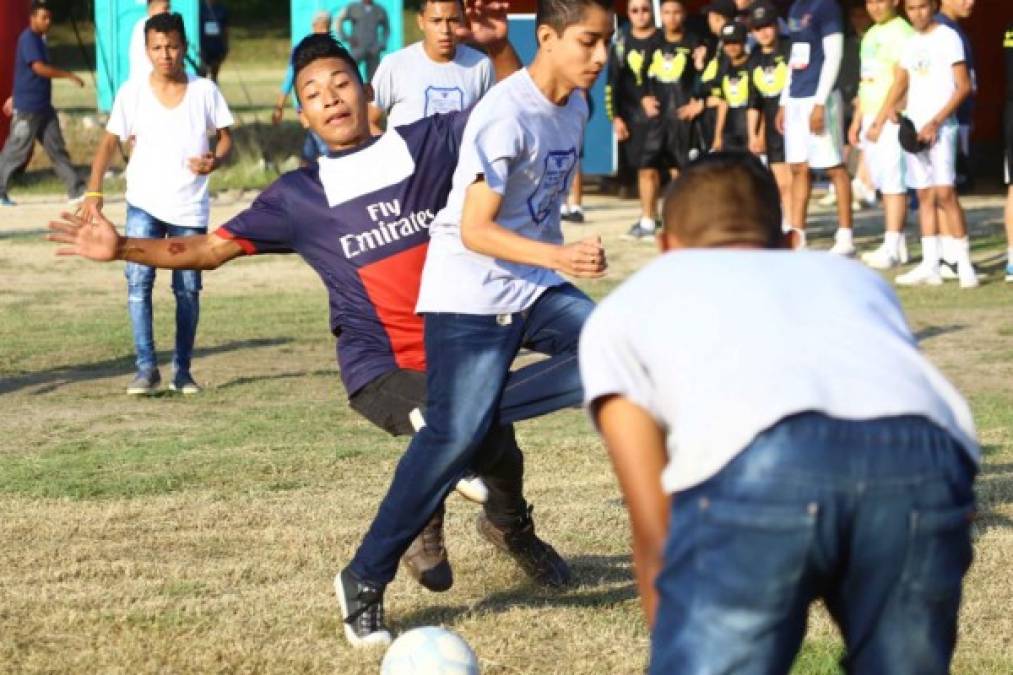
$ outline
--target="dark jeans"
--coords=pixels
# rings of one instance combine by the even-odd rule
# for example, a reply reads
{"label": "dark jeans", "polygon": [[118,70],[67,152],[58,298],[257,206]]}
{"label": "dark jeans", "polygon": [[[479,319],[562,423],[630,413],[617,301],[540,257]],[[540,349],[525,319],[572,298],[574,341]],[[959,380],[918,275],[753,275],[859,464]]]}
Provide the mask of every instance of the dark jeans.
{"label": "dark jeans", "polygon": [[[137,371],[150,371],[157,367],[153,330],[152,290],[156,276],[156,268],[129,262],[124,266],[128,289],[128,306],[133,332]],[[199,317],[199,295],[201,288],[201,272],[197,270],[172,270],[172,286],[176,300],[176,333],[173,369],[177,374],[189,374]],[[168,224],[155,218],[145,211],[128,204],[125,230],[128,237],[161,239],[167,237],[193,236],[206,233],[207,228],[185,227]]]}
{"label": "dark jeans", "polygon": [[962,579],[972,560],[970,529],[974,510],[973,477],[976,471],[963,450],[946,433],[921,417],[899,417],[865,421],[844,421],[810,413],[790,417],[766,431],[711,480],[674,496],[663,569],[656,583],[661,601],[652,638],[651,673],[787,673],[804,637],[809,604],[822,597],[846,641],[845,669],[856,674],[947,674],[955,643]]}
{"label": "dark jeans", "polygon": [[[483,478],[489,492],[484,508],[487,517],[497,526],[507,527],[525,515],[527,506],[523,496],[523,455],[517,444],[512,425],[503,426],[498,424],[491,427],[470,469]],[[413,435],[415,430],[410,421],[410,413],[417,408],[424,411],[426,403],[426,373],[419,371],[400,369],[379,376],[349,398],[350,407],[375,425],[395,436]]]}
{"label": "dark jeans", "polygon": [[65,184],[69,196],[76,197],[84,191],[84,183],[70,162],[56,112],[52,111],[37,113],[15,112],[10,129],[10,134],[0,155],[0,194],[6,194],[11,176],[28,161],[34,142],[38,140],[51,160],[55,172]]}
{"label": "dark jeans", "polygon": [[[428,368],[426,426],[413,438],[396,469],[391,486],[349,567],[362,580],[383,586],[393,579],[400,557],[466,469],[484,454],[483,440],[497,421],[501,401],[513,400],[513,409],[529,418],[581,403],[582,391],[577,359],[578,337],[594,303],[570,284],[547,290],[532,307],[523,312],[507,315],[426,314],[425,319],[425,345]],[[511,366],[522,346],[551,357],[509,373]]]}

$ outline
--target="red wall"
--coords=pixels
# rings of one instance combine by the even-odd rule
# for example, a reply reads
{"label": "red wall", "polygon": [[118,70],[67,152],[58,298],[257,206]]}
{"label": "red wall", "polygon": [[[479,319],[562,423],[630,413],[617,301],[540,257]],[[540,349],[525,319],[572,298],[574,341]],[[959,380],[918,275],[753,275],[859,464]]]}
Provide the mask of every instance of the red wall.
{"label": "red wall", "polygon": [[[28,24],[29,8],[29,0],[0,0],[0,106],[11,94],[13,83],[13,75],[15,51],[18,36]],[[0,148],[6,139],[9,131],[10,119],[0,113]]]}

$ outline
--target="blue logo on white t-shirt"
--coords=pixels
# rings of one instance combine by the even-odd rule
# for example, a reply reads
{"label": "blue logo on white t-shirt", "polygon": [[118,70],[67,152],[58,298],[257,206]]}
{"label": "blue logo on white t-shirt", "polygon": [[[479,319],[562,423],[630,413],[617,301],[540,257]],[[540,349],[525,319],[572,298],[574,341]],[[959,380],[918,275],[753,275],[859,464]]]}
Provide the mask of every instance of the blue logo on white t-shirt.
{"label": "blue logo on white t-shirt", "polygon": [[428,86],[425,91],[425,103],[424,116],[427,117],[434,114],[439,114],[460,111],[464,109],[464,94],[463,90],[457,87],[442,87]]}
{"label": "blue logo on white t-shirt", "polygon": [[529,211],[536,224],[540,224],[553,213],[559,213],[560,198],[565,195],[569,184],[570,175],[577,162],[577,152],[574,147],[568,150],[550,152],[546,155],[544,172],[537,187],[528,200]]}

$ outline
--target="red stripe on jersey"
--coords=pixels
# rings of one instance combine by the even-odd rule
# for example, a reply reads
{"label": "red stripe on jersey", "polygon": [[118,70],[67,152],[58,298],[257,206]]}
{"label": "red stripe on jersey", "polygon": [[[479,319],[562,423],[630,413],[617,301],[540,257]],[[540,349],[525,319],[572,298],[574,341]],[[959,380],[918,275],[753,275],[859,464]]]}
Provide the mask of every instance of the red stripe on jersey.
{"label": "red stripe on jersey", "polygon": [[223,227],[220,227],[213,231],[218,237],[237,243],[247,255],[255,255],[257,250],[254,244],[248,240],[237,236],[235,234]]}
{"label": "red stripe on jersey", "polygon": [[359,269],[359,275],[392,346],[395,361],[400,368],[425,371],[424,335],[424,321],[415,311],[428,244],[426,243],[377,261]]}

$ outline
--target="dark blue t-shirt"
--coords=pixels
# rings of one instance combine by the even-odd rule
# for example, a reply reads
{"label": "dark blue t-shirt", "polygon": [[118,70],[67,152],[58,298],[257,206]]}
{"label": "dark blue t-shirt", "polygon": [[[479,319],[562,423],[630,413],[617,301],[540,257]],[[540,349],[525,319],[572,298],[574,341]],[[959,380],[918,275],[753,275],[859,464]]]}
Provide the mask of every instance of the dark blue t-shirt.
{"label": "dark blue t-shirt", "polygon": [[343,381],[349,397],[377,377],[395,369],[425,370],[422,318],[414,313],[429,240],[429,226],[446,201],[459,154],[459,146],[468,112],[432,116],[392,130],[361,147],[319,159],[318,165],[291,172],[278,179],[246,210],[217,230],[218,236],[236,241],[248,254],[297,252],[318,273],[329,293],[331,329],[337,338],[337,355]]}
{"label": "dark blue t-shirt", "polygon": [[227,8],[220,4],[210,5],[202,2],[199,9],[200,35],[200,45],[201,51],[205,58],[216,58],[224,56],[226,52],[225,34],[229,21],[229,16]]}
{"label": "dark blue t-shirt", "polygon": [[51,80],[36,74],[32,69],[32,64],[36,62],[48,63],[49,59],[47,46],[43,37],[26,28],[18,38],[15,61],[13,97],[15,109],[20,112],[33,113],[45,112],[51,110]]}
{"label": "dark blue t-shirt", "polygon": [[940,11],[935,17],[936,21],[956,31],[963,45],[966,64],[972,84],[972,92],[959,107],[956,114],[959,124],[964,125],[970,124],[973,116],[974,106],[974,93],[977,87],[972,47],[969,37],[958,23]]}
{"label": "dark blue t-shirt", "polygon": [[792,45],[790,63],[792,69],[789,95],[793,98],[806,98],[815,96],[825,59],[823,40],[827,36],[843,32],[843,16],[836,0],[796,0],[790,8],[788,18],[788,27]]}

